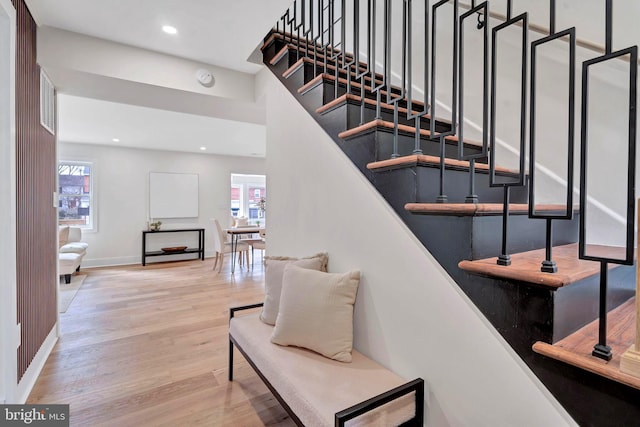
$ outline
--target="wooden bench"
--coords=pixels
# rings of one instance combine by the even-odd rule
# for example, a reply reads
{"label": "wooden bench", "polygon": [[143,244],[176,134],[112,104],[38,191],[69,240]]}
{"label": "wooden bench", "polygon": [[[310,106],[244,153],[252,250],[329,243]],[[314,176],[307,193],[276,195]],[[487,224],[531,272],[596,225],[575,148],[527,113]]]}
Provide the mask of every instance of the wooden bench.
{"label": "wooden bench", "polygon": [[260,303],[230,309],[229,381],[233,381],[233,362],[235,345],[298,426],[344,426],[348,420],[350,426],[369,425],[392,426],[422,426],[424,407],[424,381],[419,378],[409,382],[358,352],[354,350],[352,363],[339,362],[302,348],[280,346],[270,342],[273,327],[260,321],[257,312],[235,316],[236,312],[260,307],[264,304]]}

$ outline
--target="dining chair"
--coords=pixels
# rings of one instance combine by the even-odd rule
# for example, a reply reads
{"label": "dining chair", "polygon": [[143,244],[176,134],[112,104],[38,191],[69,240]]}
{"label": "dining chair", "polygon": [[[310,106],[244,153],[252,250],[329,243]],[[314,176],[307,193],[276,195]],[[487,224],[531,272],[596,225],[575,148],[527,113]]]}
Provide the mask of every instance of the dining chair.
{"label": "dining chair", "polygon": [[[232,243],[227,241],[226,237],[227,237],[218,220],[214,218],[213,220],[216,229],[213,234],[215,257],[213,268],[214,270],[217,268],[220,273],[224,260],[224,255],[232,252]],[[238,241],[236,251],[238,254],[238,264],[240,267],[243,263],[243,255],[245,255],[247,267],[249,263],[249,246],[246,242]]]}
{"label": "dining chair", "polygon": [[252,240],[248,242],[251,246],[252,267],[255,262],[255,257],[254,250],[256,249],[261,250],[261,259],[264,260],[264,252],[266,248],[266,231],[263,229],[259,231],[260,239],[256,240]]}

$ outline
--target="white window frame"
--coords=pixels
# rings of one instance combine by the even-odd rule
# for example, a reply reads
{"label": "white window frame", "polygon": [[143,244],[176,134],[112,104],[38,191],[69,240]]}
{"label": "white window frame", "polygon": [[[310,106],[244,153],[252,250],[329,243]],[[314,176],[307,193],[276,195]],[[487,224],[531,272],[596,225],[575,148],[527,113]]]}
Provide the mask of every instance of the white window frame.
{"label": "white window frame", "polygon": [[[252,195],[255,199],[255,189],[253,194],[249,191],[251,187],[258,187],[266,189],[266,175],[258,174],[251,174],[231,173],[231,188],[240,188],[240,204],[238,213],[238,217],[242,216],[249,217],[249,199]],[[258,221],[260,221],[261,226],[265,224],[266,220],[266,216],[264,212],[259,212],[259,218],[250,220],[250,224],[254,224]]]}
{"label": "white window frame", "polygon": [[55,97],[55,88],[53,84],[42,68],[41,67],[40,74],[40,122],[42,126],[52,134],[55,135],[55,114],[56,110]]}
{"label": "white window frame", "polygon": [[[89,224],[85,225],[78,225],[83,231],[92,232],[97,231],[97,202],[96,191],[97,187],[96,183],[97,181],[96,166],[94,162],[88,161],[64,160],[58,160],[58,168],[61,164],[83,166],[89,166],[91,171],[89,183],[90,184],[89,201]],[[59,192],[58,199],[63,195]],[[58,190],[60,188],[58,183]],[[58,217],[58,223],[59,221],[59,215]]]}

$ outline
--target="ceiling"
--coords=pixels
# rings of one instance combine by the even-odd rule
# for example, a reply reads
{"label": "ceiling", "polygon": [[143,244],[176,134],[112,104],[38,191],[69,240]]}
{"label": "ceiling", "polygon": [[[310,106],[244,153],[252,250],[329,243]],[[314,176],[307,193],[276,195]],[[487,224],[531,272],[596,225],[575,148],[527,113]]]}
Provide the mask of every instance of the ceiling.
{"label": "ceiling", "polygon": [[[243,73],[256,74],[263,66],[247,61],[277,18],[288,5],[291,0],[134,0],[25,0],[38,25],[57,28],[205,64],[210,64]],[[249,156],[265,156],[265,126],[233,120],[156,108],[142,107],[149,104],[143,101],[130,103],[134,105],[102,99],[90,99],[95,91],[65,90],[58,89],[58,140],[69,142],[102,143],[118,138],[124,146],[185,151],[200,151],[201,146],[207,147],[206,153]],[[164,25],[171,25],[179,31],[176,35],[165,34],[160,28]]]}
{"label": "ceiling", "polygon": [[253,124],[138,106],[73,96],[61,96],[58,103],[59,109],[74,120],[72,125],[60,129],[61,137],[67,142],[109,145],[171,151],[264,157],[265,129],[263,125]]}

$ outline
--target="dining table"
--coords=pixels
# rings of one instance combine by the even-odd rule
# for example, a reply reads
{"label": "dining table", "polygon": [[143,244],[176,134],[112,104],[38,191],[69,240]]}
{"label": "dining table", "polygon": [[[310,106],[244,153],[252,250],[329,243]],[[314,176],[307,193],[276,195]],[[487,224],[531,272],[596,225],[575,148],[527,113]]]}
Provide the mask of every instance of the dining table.
{"label": "dining table", "polygon": [[264,231],[264,227],[252,226],[240,226],[226,229],[227,234],[231,235],[231,274],[234,274],[235,266],[235,256],[237,249],[238,243],[240,236],[260,233],[260,231]]}

